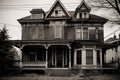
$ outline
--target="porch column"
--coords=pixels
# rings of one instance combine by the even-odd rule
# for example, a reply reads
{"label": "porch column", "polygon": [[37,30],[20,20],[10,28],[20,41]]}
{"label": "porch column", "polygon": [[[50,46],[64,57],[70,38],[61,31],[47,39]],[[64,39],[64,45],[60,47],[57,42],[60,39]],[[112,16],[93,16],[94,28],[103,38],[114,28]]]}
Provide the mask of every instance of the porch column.
{"label": "porch column", "polygon": [[103,56],[102,58],[103,53],[102,55],[102,50],[100,50],[100,64],[102,67],[103,63],[102,61],[103,59],[102,60]]}
{"label": "porch column", "polygon": [[48,49],[46,49],[46,68],[48,68]]}
{"label": "porch column", "polygon": [[69,68],[71,68],[71,49],[69,49]]}
{"label": "porch column", "polygon": [[97,63],[97,57],[96,59],[97,56],[96,51],[97,50],[93,49],[93,65],[95,65],[96,67]]}

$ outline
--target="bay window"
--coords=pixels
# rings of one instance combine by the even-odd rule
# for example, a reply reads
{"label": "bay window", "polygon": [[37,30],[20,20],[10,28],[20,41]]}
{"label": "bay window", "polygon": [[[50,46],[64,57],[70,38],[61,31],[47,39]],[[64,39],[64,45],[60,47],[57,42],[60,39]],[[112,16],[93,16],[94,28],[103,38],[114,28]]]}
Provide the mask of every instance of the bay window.
{"label": "bay window", "polygon": [[86,50],[86,64],[92,65],[93,63],[93,50]]}

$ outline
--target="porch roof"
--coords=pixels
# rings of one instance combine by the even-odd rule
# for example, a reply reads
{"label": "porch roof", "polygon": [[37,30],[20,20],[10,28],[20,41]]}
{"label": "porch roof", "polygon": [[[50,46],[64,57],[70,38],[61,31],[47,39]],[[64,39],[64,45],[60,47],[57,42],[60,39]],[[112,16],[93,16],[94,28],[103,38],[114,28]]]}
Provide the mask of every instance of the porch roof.
{"label": "porch roof", "polygon": [[44,45],[47,44],[45,45],[50,44],[54,44],[52,45],[57,44],[64,45],[68,44],[67,45],[72,41],[62,40],[12,40],[12,41],[14,44],[15,45],[19,47],[22,45],[26,44],[27,45]]}

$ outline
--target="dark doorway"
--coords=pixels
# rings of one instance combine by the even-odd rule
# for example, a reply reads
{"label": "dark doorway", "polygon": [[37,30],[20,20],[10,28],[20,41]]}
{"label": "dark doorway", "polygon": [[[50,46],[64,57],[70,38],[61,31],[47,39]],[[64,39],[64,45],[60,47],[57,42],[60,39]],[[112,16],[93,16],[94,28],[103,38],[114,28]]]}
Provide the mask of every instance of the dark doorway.
{"label": "dark doorway", "polygon": [[63,51],[57,51],[56,55],[57,57],[57,67],[62,67],[63,65]]}

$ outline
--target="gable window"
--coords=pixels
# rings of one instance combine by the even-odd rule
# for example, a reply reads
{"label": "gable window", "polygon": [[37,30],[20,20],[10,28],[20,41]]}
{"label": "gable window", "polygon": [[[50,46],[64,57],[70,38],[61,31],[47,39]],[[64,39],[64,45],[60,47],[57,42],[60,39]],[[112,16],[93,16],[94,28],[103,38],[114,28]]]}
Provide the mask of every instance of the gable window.
{"label": "gable window", "polygon": [[93,50],[86,50],[86,64],[93,64]]}
{"label": "gable window", "polygon": [[80,11],[79,16],[80,19],[89,18],[89,13],[87,12],[83,12],[81,13]]}
{"label": "gable window", "polygon": [[82,18],[82,13],[80,13],[79,16],[79,18]]}
{"label": "gable window", "polygon": [[55,10],[55,16],[58,16],[58,10]]}
{"label": "gable window", "polygon": [[56,34],[54,34],[56,39],[57,38],[62,38],[62,27],[57,25],[56,27],[55,25],[55,28],[54,33]]}
{"label": "gable window", "polygon": [[56,11],[55,9],[55,16],[61,16],[62,14],[62,10],[61,9],[57,9]]}

